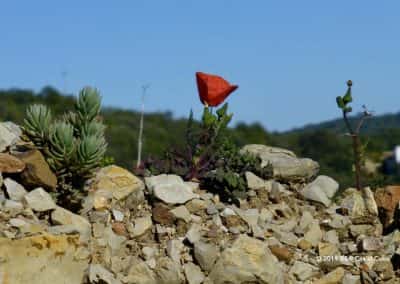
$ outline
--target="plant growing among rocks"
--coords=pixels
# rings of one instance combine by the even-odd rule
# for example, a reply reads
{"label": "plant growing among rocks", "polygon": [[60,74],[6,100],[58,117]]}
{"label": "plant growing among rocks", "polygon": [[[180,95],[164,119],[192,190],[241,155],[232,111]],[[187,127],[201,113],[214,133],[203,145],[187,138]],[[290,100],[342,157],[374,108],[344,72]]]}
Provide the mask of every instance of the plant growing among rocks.
{"label": "plant growing among rocks", "polygon": [[228,104],[226,103],[214,112],[213,108],[221,104],[229,94],[238,87],[230,84],[220,77],[203,73],[196,73],[200,99],[204,106],[203,114],[200,124],[195,123],[192,111],[189,117],[186,134],[186,145],[184,149],[168,151],[163,159],[149,159],[145,161],[135,170],[140,175],[168,173],[180,175],[183,179],[199,181],[206,189],[220,193],[222,198],[232,201],[243,196],[247,188],[245,176],[246,171],[250,171],[263,178],[268,178],[272,176],[272,167],[261,167],[261,160],[249,154],[240,154],[238,148],[227,135],[226,130],[232,118],[233,114],[228,113]]}
{"label": "plant growing among rocks", "polygon": [[357,189],[361,191],[362,189],[361,173],[362,171],[362,160],[363,146],[360,139],[360,131],[365,120],[372,115],[364,106],[364,111],[360,119],[355,127],[350,123],[348,115],[352,112],[352,108],[349,104],[353,101],[351,89],[353,84],[351,80],[346,82],[348,88],[344,96],[337,96],[336,100],[338,108],[342,110],[343,119],[345,123],[346,127],[348,131],[348,135],[352,138],[352,146],[354,158],[355,176],[355,185]]}
{"label": "plant growing among rocks", "polygon": [[27,110],[23,128],[25,133],[36,146],[41,149],[48,163],[57,175],[59,182],[59,189],[56,195],[65,197],[79,193],[76,189],[82,186],[83,181],[91,176],[93,172],[103,161],[107,146],[104,135],[105,127],[99,116],[101,105],[101,98],[97,90],[89,87],[81,89],[75,105],[75,111],[66,113],[63,117],[53,120],[51,112],[45,105],[31,105]]}

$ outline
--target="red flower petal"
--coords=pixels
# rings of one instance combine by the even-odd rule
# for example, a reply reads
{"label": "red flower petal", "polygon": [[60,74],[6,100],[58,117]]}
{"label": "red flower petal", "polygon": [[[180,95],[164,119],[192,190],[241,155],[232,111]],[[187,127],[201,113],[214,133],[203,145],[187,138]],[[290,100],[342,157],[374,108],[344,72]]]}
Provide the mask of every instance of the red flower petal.
{"label": "red flower petal", "polygon": [[196,72],[196,77],[198,89],[199,94],[201,102],[209,106],[217,106],[223,102],[230,94],[239,87],[236,85],[232,85],[224,79],[222,77],[201,72]]}

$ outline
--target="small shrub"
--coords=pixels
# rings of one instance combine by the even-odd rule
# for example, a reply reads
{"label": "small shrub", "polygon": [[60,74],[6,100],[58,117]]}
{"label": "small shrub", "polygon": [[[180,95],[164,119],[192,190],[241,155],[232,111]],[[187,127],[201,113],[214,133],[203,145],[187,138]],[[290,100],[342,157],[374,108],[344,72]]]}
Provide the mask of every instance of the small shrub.
{"label": "small shrub", "polygon": [[356,127],[352,126],[347,115],[352,112],[352,108],[349,104],[353,101],[351,90],[353,82],[350,79],[347,83],[348,88],[344,96],[337,96],[336,100],[338,108],[342,110],[343,119],[345,123],[346,127],[348,131],[348,135],[352,138],[352,146],[354,159],[355,175],[355,185],[357,189],[361,191],[363,187],[362,186],[361,176],[362,170],[362,166],[363,154],[365,147],[360,140],[360,131],[365,119],[371,116],[371,113],[365,109]]}

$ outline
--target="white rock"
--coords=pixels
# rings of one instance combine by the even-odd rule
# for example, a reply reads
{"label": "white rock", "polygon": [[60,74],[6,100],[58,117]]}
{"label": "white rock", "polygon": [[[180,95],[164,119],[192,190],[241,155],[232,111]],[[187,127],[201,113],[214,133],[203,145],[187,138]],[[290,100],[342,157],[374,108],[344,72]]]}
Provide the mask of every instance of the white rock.
{"label": "white rock", "polygon": [[210,243],[206,243],[201,241],[199,241],[194,244],[194,256],[197,262],[198,262],[202,269],[206,271],[210,271],[213,267],[214,263],[216,260],[218,256],[218,248],[214,245]]}
{"label": "white rock", "polygon": [[193,244],[199,241],[201,237],[201,226],[195,223],[196,224],[192,224],[192,225],[186,234],[186,237],[188,241],[192,244]]}
{"label": "white rock", "polygon": [[333,179],[327,176],[320,175],[312,182],[305,187],[301,192],[304,197],[309,200],[321,203],[327,207],[329,207],[331,203],[331,199],[332,199],[339,188],[339,184]]}
{"label": "white rock", "polygon": [[55,203],[49,194],[42,188],[37,188],[24,196],[24,201],[27,205],[29,207],[35,211],[40,212],[48,211],[56,208],[56,204]]}
{"label": "white rock", "polygon": [[4,184],[6,188],[7,193],[11,200],[17,201],[21,201],[23,198],[27,193],[27,192],[24,187],[15,181],[9,178],[7,178],[4,180]]}
{"label": "white rock", "polygon": [[118,210],[114,209],[113,208],[112,212],[115,221],[122,222],[124,218],[124,213]]}
{"label": "white rock", "polygon": [[0,152],[4,152],[7,148],[15,144],[19,139],[19,135],[16,135],[19,133],[15,133],[12,128],[11,130],[12,124],[8,123],[0,123]]}
{"label": "white rock", "polygon": [[142,235],[152,228],[152,221],[151,216],[145,216],[147,217],[143,217],[137,218],[135,219],[135,223],[132,234],[133,234],[134,237],[140,236]]}
{"label": "white rock", "polygon": [[191,220],[191,215],[187,208],[183,205],[181,206],[179,206],[169,211],[176,217],[174,218],[179,219],[184,221],[187,223],[189,223]]}
{"label": "white rock", "polygon": [[159,199],[168,204],[182,204],[194,198],[198,197],[197,195],[193,194],[192,187],[184,182],[181,177],[174,175],[168,175],[164,174],[162,175],[150,177],[145,179],[146,184],[150,192],[151,192]]}
{"label": "white rock", "polygon": [[248,171],[245,174],[246,179],[247,183],[247,187],[250,189],[256,190],[265,188],[266,187],[265,182],[265,180],[259,177],[253,173]]}

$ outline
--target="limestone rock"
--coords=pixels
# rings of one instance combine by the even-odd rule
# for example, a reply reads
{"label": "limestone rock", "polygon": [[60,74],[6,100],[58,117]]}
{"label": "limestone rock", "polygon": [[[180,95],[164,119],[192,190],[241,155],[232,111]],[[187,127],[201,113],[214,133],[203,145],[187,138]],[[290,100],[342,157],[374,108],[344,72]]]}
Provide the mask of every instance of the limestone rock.
{"label": "limestone rock", "polygon": [[39,150],[30,150],[23,152],[16,152],[14,155],[21,160],[26,164],[25,170],[21,173],[22,182],[25,186],[34,187],[42,187],[50,190],[54,190],[57,185],[57,179],[55,175],[51,170],[45,159],[42,154]]}
{"label": "limestone rock", "polygon": [[22,172],[25,168],[25,163],[19,159],[11,155],[4,153],[0,153],[0,172],[5,173],[18,173]]}
{"label": "limestone rock", "polygon": [[174,223],[175,217],[173,213],[169,210],[168,206],[167,206],[162,203],[156,203],[152,209],[152,214],[153,220],[157,223],[165,225],[170,225]]}
{"label": "limestone rock", "polygon": [[93,190],[102,190],[111,192],[114,199],[119,200],[127,198],[131,194],[135,195],[135,200],[139,205],[144,199],[144,183],[138,178],[128,171],[120,167],[114,165],[110,165],[99,170],[94,178],[90,187]]}
{"label": "limestone rock", "polygon": [[153,193],[155,197],[164,202],[168,204],[181,204],[185,203],[190,200],[197,197],[197,195],[193,194],[191,186],[183,182],[183,181],[179,176],[171,175],[167,175],[163,174],[158,176],[151,177],[146,179],[146,184]]}
{"label": "limestone rock", "polygon": [[214,284],[230,283],[234,284],[239,283],[267,283],[284,284],[284,274],[275,256],[270,251],[267,245],[261,241],[241,234],[234,242],[230,248],[225,249],[209,274],[209,278]]}
{"label": "limestone rock", "polygon": [[217,258],[219,253],[218,248],[214,245],[210,243],[206,243],[201,241],[194,243],[194,256],[196,260],[202,269],[206,271],[210,271],[213,267],[214,263],[215,262]]}
{"label": "limestone rock", "polygon": [[75,227],[79,233],[85,237],[85,239],[89,239],[91,232],[91,225],[88,220],[81,216],[75,214],[61,207],[57,206],[55,210],[51,213],[51,218],[55,225],[71,225]]}
{"label": "limestone rock", "polygon": [[247,187],[250,189],[256,190],[265,188],[266,187],[266,183],[265,180],[259,177],[253,173],[251,172],[246,172],[245,175],[247,183]]}
{"label": "limestone rock", "polygon": [[172,210],[171,211],[175,218],[179,220],[183,220],[184,222],[189,223],[191,219],[191,215],[190,213],[184,205],[176,207]]}
{"label": "limestone rock", "polygon": [[4,152],[7,148],[16,144],[20,138],[21,132],[18,126],[10,122],[2,122],[4,123],[0,123],[0,152]]}
{"label": "limestone rock", "polygon": [[310,264],[299,261],[296,261],[292,267],[290,268],[289,273],[294,275],[299,281],[304,281],[310,278],[318,273],[319,269],[319,268],[314,266]]}
{"label": "limestone rock", "polygon": [[331,200],[339,188],[339,184],[331,178],[327,176],[318,176],[315,180],[306,186],[301,192],[301,193],[306,199],[321,203],[327,207],[331,204]]}
{"label": "limestone rock", "polygon": [[157,283],[162,284],[180,284],[182,283],[184,278],[181,272],[179,264],[173,261],[167,257],[165,257],[158,260],[157,265],[155,272],[158,278]]}
{"label": "limestone rock", "polygon": [[0,266],[0,283],[9,283],[52,284],[79,283],[83,283],[85,272],[88,266],[88,259],[75,257],[80,248],[78,243],[78,236],[55,236],[48,234],[14,240],[0,238],[0,258],[2,262]]}
{"label": "limestone rock", "polygon": [[158,283],[156,277],[156,276],[146,263],[139,259],[134,257],[132,260],[131,264],[129,267],[128,275],[124,277],[123,278],[124,283],[141,284],[156,284]]}
{"label": "limestone rock", "polygon": [[359,192],[357,189],[351,188],[345,191],[345,196],[341,202],[341,207],[348,211],[350,217],[354,223],[359,223],[372,222],[369,220],[376,218],[378,215],[378,209],[371,189],[368,187],[363,189],[363,192]]}
{"label": "limestone rock", "polygon": [[205,277],[203,273],[200,268],[196,265],[190,262],[185,264],[184,265],[184,271],[188,284],[200,284],[204,282]]}
{"label": "limestone rock", "polygon": [[37,188],[24,196],[24,201],[27,205],[29,207],[35,211],[40,212],[48,211],[56,208],[56,204],[55,203],[49,194],[42,188]]}
{"label": "limestone rock", "polygon": [[135,223],[134,227],[133,232],[132,231],[134,237],[137,237],[142,235],[152,228],[152,221],[151,216],[146,216],[148,217],[143,217],[137,218],[135,219]]}
{"label": "limestone rock", "polygon": [[338,268],[332,271],[318,280],[313,282],[315,284],[341,284],[345,273],[345,270],[341,267]]}
{"label": "limestone rock", "polygon": [[121,282],[114,277],[113,273],[112,273],[99,264],[91,264],[89,268],[89,282],[95,284],[95,283],[116,284],[121,284]]}
{"label": "limestone rock", "polygon": [[23,186],[13,180],[9,178],[7,178],[4,180],[4,184],[6,188],[6,191],[10,199],[16,201],[21,201],[23,198],[27,193],[27,192]]}
{"label": "limestone rock", "polygon": [[286,181],[307,180],[311,178],[317,174],[319,170],[319,166],[318,163],[310,159],[305,158],[303,159],[297,158],[293,152],[284,149],[263,145],[251,144],[243,147],[241,150],[242,153],[248,152],[260,158],[261,158],[263,167],[270,163],[273,168],[273,174],[276,179]]}

